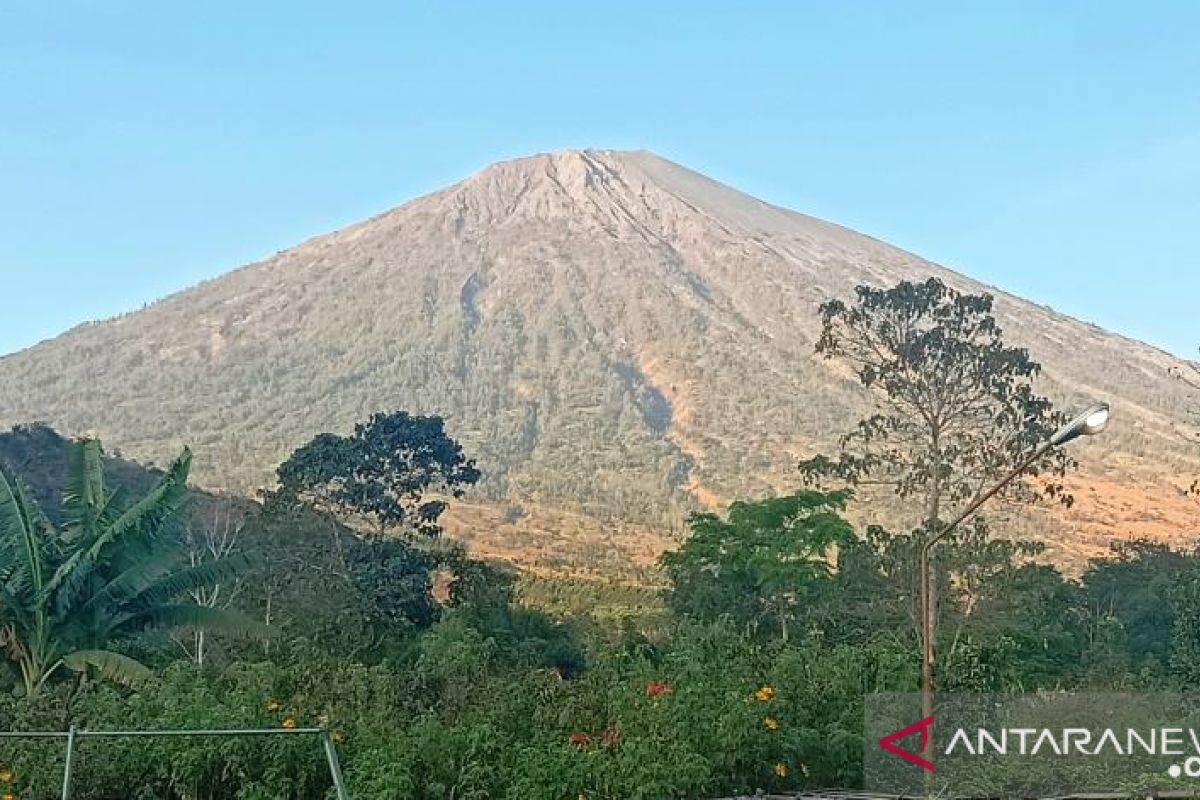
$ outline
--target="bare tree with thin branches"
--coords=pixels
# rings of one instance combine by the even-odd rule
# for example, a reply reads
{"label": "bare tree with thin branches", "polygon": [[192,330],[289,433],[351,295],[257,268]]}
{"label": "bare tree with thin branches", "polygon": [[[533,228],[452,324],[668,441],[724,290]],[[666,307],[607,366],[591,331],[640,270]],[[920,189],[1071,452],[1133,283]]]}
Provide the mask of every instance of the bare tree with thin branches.
{"label": "bare tree with thin branches", "polygon": [[[238,553],[240,540],[246,524],[246,510],[232,497],[220,496],[196,509],[183,532],[183,541],[188,560],[192,567],[227,559]],[[196,605],[214,609],[226,609],[232,606],[243,587],[243,581],[239,578],[230,581],[219,582],[191,590],[190,595]],[[197,630],[192,633],[189,640],[179,642],[198,667],[204,668],[208,644],[205,630]]]}

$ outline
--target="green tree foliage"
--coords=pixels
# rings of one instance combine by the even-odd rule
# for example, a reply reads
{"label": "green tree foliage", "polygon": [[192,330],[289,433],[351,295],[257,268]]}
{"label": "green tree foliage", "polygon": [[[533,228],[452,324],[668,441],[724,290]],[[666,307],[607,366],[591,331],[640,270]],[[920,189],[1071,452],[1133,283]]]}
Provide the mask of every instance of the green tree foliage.
{"label": "green tree foliage", "polygon": [[480,633],[510,660],[525,664],[532,668],[548,668],[565,677],[574,677],[583,671],[585,659],[578,631],[572,625],[560,623],[541,609],[517,604],[516,599],[518,574],[510,565],[473,559],[461,546],[444,550],[440,564],[450,575],[447,604],[456,619]]}
{"label": "green tree foliage", "polygon": [[[328,653],[339,653],[367,663],[406,658],[418,636],[437,622],[449,608],[469,617],[474,626],[489,630],[496,640],[511,640],[525,612],[514,603],[516,573],[511,567],[475,560],[457,542],[413,542],[400,537],[361,536],[309,508],[266,507],[247,519],[240,543],[253,562],[253,568],[243,581],[238,603],[282,633],[280,637]],[[273,642],[272,647],[284,647],[284,642]]]}
{"label": "green tree foliage", "polygon": [[[886,643],[916,652],[914,583],[917,553],[916,540],[872,527],[860,538],[838,515],[846,495],[804,492],[792,497],[734,504],[727,518],[701,514],[693,522],[692,533],[679,550],[662,558],[670,584],[666,599],[669,610],[684,618],[705,622],[729,618],[761,638],[784,638],[802,632],[806,641],[823,646]],[[1087,599],[1104,593],[1111,560],[1100,561],[1088,575],[1096,584],[1071,582],[1052,566],[1030,561],[1042,552],[1040,546],[994,538],[981,519],[959,531],[938,566],[938,581],[947,587],[938,642],[947,662],[942,686],[962,691],[1000,691],[1020,687],[1074,685],[1091,677],[1080,669],[1092,647],[1087,634],[1095,624]],[[1150,581],[1143,576],[1144,608],[1167,608],[1170,579]],[[1127,664],[1138,660],[1136,638],[1113,643]],[[1169,624],[1151,634],[1158,640],[1170,639]]]}
{"label": "green tree foliage", "polygon": [[[634,652],[600,637],[591,642],[588,669],[572,679],[538,666],[453,613],[426,632],[410,663],[367,666],[325,656],[235,664],[220,672],[199,672],[182,663],[166,669],[161,679],[134,694],[89,684],[75,698],[78,714],[96,727],[175,728],[199,725],[220,728],[328,725],[337,741],[352,796],[366,800],[430,800],[450,797],[612,800],[713,797],[853,784],[861,779],[863,692],[897,690],[913,677],[912,658],[890,646],[817,648],[779,642],[765,644],[728,624],[680,627],[669,647]],[[323,797],[330,788],[319,747],[303,736],[252,740],[107,740],[89,743],[80,751],[76,784],[79,800],[129,796],[135,791],[159,800]],[[0,740],[0,765],[13,769],[15,788],[36,798],[53,797],[61,782],[61,752]],[[55,693],[28,700],[0,695],[0,718],[20,729],[44,727],[61,716],[62,697]]]}
{"label": "green tree foliage", "polygon": [[1171,661],[1172,671],[1182,686],[1193,691],[1200,687],[1200,548],[1189,554],[1184,568],[1180,570],[1171,589],[1170,599],[1173,612],[1172,646]]}
{"label": "green tree foliage", "polygon": [[419,549],[403,540],[373,537],[365,539],[352,539],[347,548],[347,559],[353,591],[370,611],[369,621],[391,627],[410,625],[422,628],[432,624],[438,618],[438,607],[431,594],[433,571],[439,567],[439,561],[433,554]]}
{"label": "green tree foliage", "polygon": [[436,492],[458,497],[482,476],[472,460],[465,458],[461,446],[445,433],[443,420],[436,416],[412,416],[404,412],[374,415],[365,423],[356,425],[353,435],[344,437],[326,432],[295,451],[277,470],[279,486],[274,495],[281,502],[304,503],[331,513],[371,519],[380,535],[397,526],[419,534],[434,535],[439,531],[438,520],[445,507],[444,500],[426,500],[427,493]]}
{"label": "green tree foliage", "polygon": [[[1060,421],[1049,400],[1034,393],[1031,384],[1041,368],[1023,349],[1007,347],[992,312],[992,296],[963,294],[932,278],[922,283],[902,282],[889,289],[858,286],[854,302],[833,300],[821,305],[823,330],[816,347],[818,354],[847,363],[875,401],[875,411],[842,437],[840,454],[816,457],[803,462],[800,470],[809,480],[834,477],[854,485],[879,483],[892,487],[901,498],[917,497],[923,501],[918,525],[942,519],[946,504],[961,504],[980,494],[1053,433]],[[1073,462],[1059,450],[1050,453],[1030,468],[1028,475],[1062,476]],[[1059,483],[1049,482],[1044,490],[1069,502]],[[1032,492],[1028,482],[1015,481],[1013,491]]]}
{"label": "green tree foliage", "polygon": [[[449,797],[607,800],[782,795],[831,786],[853,788],[862,782],[864,696],[872,692],[913,691],[919,671],[912,592],[917,539],[872,527],[857,535],[842,517],[847,491],[802,493],[733,504],[725,515],[698,515],[680,551],[666,558],[666,608],[654,605],[648,589],[519,576],[505,565],[473,559],[459,545],[363,536],[302,504],[248,508],[237,542],[253,569],[240,575],[238,605],[277,631],[268,643],[226,643],[203,671],[147,623],[120,629],[108,650],[157,666],[157,679],[131,688],[108,681],[50,681],[28,694],[19,676],[0,675],[0,726],[13,729],[59,729],[68,724],[129,728],[327,726],[334,733],[353,796],[362,800],[422,800]],[[938,647],[945,656],[940,686],[946,690],[1000,692],[1019,690],[1200,685],[1200,556],[1141,543],[1120,546],[1074,581],[1034,559],[1038,550],[996,537],[979,521],[960,530],[936,568],[946,591]],[[42,536],[34,554],[60,565],[142,503],[160,509],[102,547],[78,597],[100,596],[174,541],[187,454],[138,502],[126,502],[94,479],[68,481],[60,526],[46,520],[12,471],[3,473],[0,625],[9,643],[29,640],[39,618],[19,604],[44,595],[23,589],[39,575],[46,586],[61,570],[9,566],[30,559],[11,548]],[[80,800],[136,796],[178,800],[255,800],[327,796],[331,789],[318,746],[301,736],[275,739],[90,741],[80,750],[76,784]],[[61,791],[61,747],[0,739],[0,772],[16,797],[43,800]],[[54,636],[92,623],[86,614],[55,615],[54,593],[42,618]],[[103,475],[97,445],[72,452],[69,474]],[[105,606],[104,614],[137,613],[151,597],[142,590]],[[159,576],[172,587],[197,584],[185,568]]]}
{"label": "green tree foliage", "polygon": [[[366,611],[337,603],[345,585],[313,579],[326,593],[298,611],[283,641],[214,670],[198,671],[181,661],[135,693],[95,682],[84,685],[66,710],[67,686],[56,685],[32,699],[0,694],[0,718],[16,728],[58,727],[65,715],[75,715],[98,727],[256,727],[328,725],[336,735],[353,796],[367,800],[400,800],[448,797],[518,797],[536,800],[751,796],[862,783],[864,695],[874,691],[911,691],[917,679],[917,650],[911,632],[890,622],[903,608],[894,581],[903,579],[913,539],[878,531],[838,546],[836,569],[817,581],[830,608],[853,608],[853,622],[783,641],[771,617],[757,631],[730,618],[707,621],[680,619],[649,634],[608,625],[565,624],[512,602],[511,574],[474,561],[452,580],[449,607],[426,629],[410,628],[409,647],[377,660],[367,651],[324,646],[305,632],[314,607],[328,601],[344,625]],[[1087,637],[1087,583],[1067,581],[1052,567],[1025,562],[1021,549],[978,532],[963,542],[977,571],[947,602],[945,687],[963,692],[1092,686],[1088,666],[1077,654]],[[78,765],[81,800],[124,796],[132,786],[155,798],[320,797],[330,789],[318,749],[299,737],[275,741],[89,742]],[[13,768],[18,789],[34,797],[53,796],[61,775],[61,751],[0,741],[0,765]],[[316,526],[303,540],[324,548],[330,565],[338,562],[326,530]],[[561,654],[572,647],[579,659],[571,667]],[[876,604],[865,597],[881,586],[887,590]],[[1175,611],[1177,632],[1187,614]],[[1200,574],[1189,554],[1190,574]]]}
{"label": "green tree foliage", "polygon": [[712,620],[727,615],[745,625],[773,624],[785,640],[801,619],[806,619],[824,599],[825,587],[831,582],[837,547],[853,540],[852,526],[839,516],[849,493],[804,491],[790,496],[732,504],[725,518],[707,513],[692,516],[689,535],[682,547],[661,557],[671,587],[666,600],[674,612],[699,620]]}
{"label": "green tree foliage", "polygon": [[181,554],[170,535],[184,505],[190,453],[185,450],[147,495],[135,500],[106,487],[99,441],[78,442],[71,450],[59,527],[50,522],[18,477],[0,469],[0,650],[18,671],[24,694],[34,694],[61,670],[92,671],[119,683],[134,683],[148,675],[148,668],[115,648],[121,641],[154,630],[205,627],[245,633],[254,629],[248,621],[232,613],[198,605],[186,597],[189,591],[230,577],[244,564],[231,559],[181,569]]}
{"label": "green tree foliage", "polygon": [[1157,670],[1166,667],[1171,659],[1172,632],[1175,626],[1175,611],[1171,596],[1174,588],[1189,565],[1189,558],[1164,544],[1142,539],[1113,543],[1109,557],[1092,560],[1083,578],[1084,596],[1089,618],[1099,626],[1113,626],[1122,640],[1118,653],[1134,669],[1148,668]]}
{"label": "green tree foliage", "polygon": [[374,536],[362,537],[325,515],[308,508],[271,505],[248,516],[239,544],[254,566],[242,582],[238,604],[280,633],[271,641],[271,654],[282,658],[290,643],[371,663],[404,653],[411,645],[411,637],[437,620],[441,610],[432,593],[434,573],[440,568],[440,556],[403,539]]}
{"label": "green tree foliage", "polygon": [[1027,561],[1025,547],[993,539],[986,544],[992,558],[979,557],[974,563],[991,566],[981,580],[952,584],[954,601],[946,611],[941,640],[946,656],[944,689],[951,691],[998,692],[1075,684],[1085,644],[1082,632],[1087,621],[1078,585],[1068,580],[1054,567]]}
{"label": "green tree foliage", "polygon": [[837,567],[827,601],[828,611],[825,615],[824,640],[833,643],[855,644],[880,638],[910,646],[915,616],[915,599],[914,595],[916,554],[913,538],[893,534],[878,526],[869,526],[863,534],[839,546],[837,554]]}

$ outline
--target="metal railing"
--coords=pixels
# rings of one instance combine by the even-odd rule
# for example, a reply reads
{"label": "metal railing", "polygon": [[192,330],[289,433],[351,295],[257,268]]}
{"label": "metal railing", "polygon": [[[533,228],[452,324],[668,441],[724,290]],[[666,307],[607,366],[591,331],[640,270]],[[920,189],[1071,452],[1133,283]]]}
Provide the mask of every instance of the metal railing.
{"label": "metal railing", "polygon": [[11,739],[66,739],[65,763],[63,773],[62,800],[71,800],[72,775],[76,754],[76,743],[85,738],[179,737],[264,736],[289,735],[306,735],[320,737],[338,800],[350,800],[341,769],[335,744],[327,728],[220,729],[206,730],[82,730],[73,726],[67,731],[0,732],[0,738]]}

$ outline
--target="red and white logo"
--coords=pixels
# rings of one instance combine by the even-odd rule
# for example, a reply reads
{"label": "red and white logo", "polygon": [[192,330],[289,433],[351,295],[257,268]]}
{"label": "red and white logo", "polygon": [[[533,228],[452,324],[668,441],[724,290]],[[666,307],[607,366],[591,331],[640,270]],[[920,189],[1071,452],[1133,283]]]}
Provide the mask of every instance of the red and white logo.
{"label": "red and white logo", "polygon": [[[884,750],[897,756],[930,772],[936,771],[933,762],[918,754],[924,753],[928,745],[930,737],[930,730],[935,718],[932,715],[910,725],[895,731],[880,739],[878,743]],[[897,742],[906,738],[919,731],[921,737],[919,746],[915,753],[899,746]]]}

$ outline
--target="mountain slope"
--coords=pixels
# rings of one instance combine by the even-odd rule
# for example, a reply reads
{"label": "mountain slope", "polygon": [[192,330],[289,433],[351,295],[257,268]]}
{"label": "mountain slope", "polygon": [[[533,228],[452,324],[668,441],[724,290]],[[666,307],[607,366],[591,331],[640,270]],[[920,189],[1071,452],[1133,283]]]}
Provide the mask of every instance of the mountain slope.
{"label": "mountain slope", "polygon": [[[185,442],[196,449],[195,477],[208,486],[247,491],[269,482],[274,465],[318,431],[343,431],[375,409],[444,413],[451,431],[477,456],[489,480],[456,517],[479,547],[549,569],[587,566],[609,572],[652,559],[690,508],[795,485],[794,461],[830,443],[851,424],[864,399],[842,370],[813,356],[818,303],[865,283],[884,285],[934,274],[966,291],[986,288],[886,244],[838,226],[770,206],[647,152],[567,151],[496,164],[462,182],[356,225],[322,236],[120,318],[77,328],[56,339],[0,360],[0,424],[42,419],[72,433],[91,431],[134,457],[163,460]],[[1179,437],[1189,398],[1167,371],[1180,362],[1155,349],[998,292],[997,309],[1011,341],[1027,346],[1047,370],[1041,390],[1071,407],[1101,397],[1115,403],[1114,431],[1081,449],[1086,475],[1077,509],[1022,516],[1019,526],[1052,529],[1065,557],[1086,553],[1109,537],[1186,535],[1195,506],[1179,489],[1198,461]]]}

